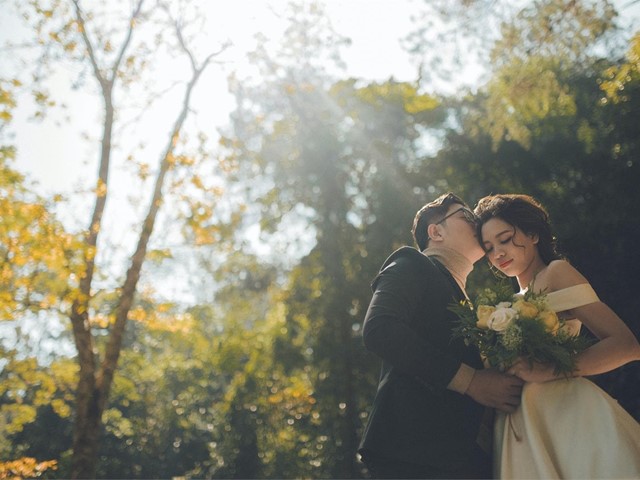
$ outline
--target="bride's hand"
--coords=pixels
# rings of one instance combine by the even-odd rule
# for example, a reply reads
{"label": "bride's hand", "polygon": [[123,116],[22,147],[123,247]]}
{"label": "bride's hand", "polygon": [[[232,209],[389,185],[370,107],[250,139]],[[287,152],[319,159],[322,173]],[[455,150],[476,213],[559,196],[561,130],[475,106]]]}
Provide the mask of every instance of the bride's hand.
{"label": "bride's hand", "polygon": [[529,362],[528,360],[520,358],[508,369],[507,373],[517,376],[526,382],[533,383],[540,383],[555,380],[559,377],[554,372],[553,366],[548,365],[535,362]]}

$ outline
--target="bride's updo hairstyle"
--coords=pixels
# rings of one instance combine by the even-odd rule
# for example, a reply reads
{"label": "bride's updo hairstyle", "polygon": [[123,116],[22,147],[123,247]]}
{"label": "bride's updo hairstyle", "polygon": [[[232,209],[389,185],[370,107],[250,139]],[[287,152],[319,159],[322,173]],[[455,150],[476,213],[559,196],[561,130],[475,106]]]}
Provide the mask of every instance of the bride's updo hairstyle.
{"label": "bride's updo hairstyle", "polygon": [[547,264],[554,260],[562,258],[557,251],[556,240],[551,231],[549,216],[544,207],[532,197],[524,194],[498,194],[485,197],[479,200],[474,212],[478,217],[478,238],[482,239],[481,230],[484,223],[493,218],[498,218],[511,225],[518,228],[526,234],[538,236],[537,248],[543,262]]}

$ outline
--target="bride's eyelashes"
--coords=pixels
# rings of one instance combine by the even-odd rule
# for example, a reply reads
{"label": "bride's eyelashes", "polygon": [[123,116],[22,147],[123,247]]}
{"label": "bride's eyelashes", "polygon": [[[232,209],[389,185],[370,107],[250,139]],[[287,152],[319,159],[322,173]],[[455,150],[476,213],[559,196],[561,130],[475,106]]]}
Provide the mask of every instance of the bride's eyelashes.
{"label": "bride's eyelashes", "polygon": [[[513,236],[510,237],[499,241],[500,244],[505,245],[513,241]],[[484,249],[486,253],[491,253],[493,250],[493,246],[488,246],[490,247],[485,246],[485,249]]]}

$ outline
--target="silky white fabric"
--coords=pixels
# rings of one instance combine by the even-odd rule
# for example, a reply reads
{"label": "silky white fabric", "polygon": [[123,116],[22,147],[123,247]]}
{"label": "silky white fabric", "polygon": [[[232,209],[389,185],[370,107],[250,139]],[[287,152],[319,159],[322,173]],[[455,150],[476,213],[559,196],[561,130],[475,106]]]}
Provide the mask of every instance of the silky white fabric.
{"label": "silky white fabric", "polygon": [[[579,377],[543,383],[527,383],[523,390],[521,404],[514,414],[497,414],[494,429],[494,473],[496,478],[513,479],[640,479],[640,424],[609,395],[588,379]],[[547,296],[551,308],[558,312],[598,301],[596,294],[587,283],[552,293]],[[577,333],[580,328],[580,322],[574,319],[567,322],[567,327]]]}
{"label": "silky white fabric", "polygon": [[546,299],[548,304],[551,309],[557,312],[560,312],[599,301],[599,298],[589,283],[584,284],[579,284],[566,288],[552,292],[546,295]]}

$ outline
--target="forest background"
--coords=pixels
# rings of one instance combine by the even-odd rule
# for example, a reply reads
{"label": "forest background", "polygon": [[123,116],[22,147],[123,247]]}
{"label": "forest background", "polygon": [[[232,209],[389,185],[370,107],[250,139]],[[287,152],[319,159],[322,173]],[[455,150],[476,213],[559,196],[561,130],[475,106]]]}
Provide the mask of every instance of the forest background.
{"label": "forest background", "polygon": [[[640,40],[637,1],[497,0],[434,0],[394,2],[233,2],[124,0],[105,2],[69,0],[3,1],[0,82],[0,477],[95,478],[362,478],[366,473],[354,454],[375,391],[380,362],[362,347],[361,326],[371,294],[369,283],[386,257],[397,247],[412,244],[410,229],[416,209],[445,191],[455,191],[471,204],[488,193],[521,192],[534,195],[548,207],[561,249],[615,311],[640,335],[640,222]],[[393,53],[372,49],[349,61],[349,28],[385,29],[394,27],[409,67],[377,78],[353,74],[356,61],[379,73],[399,65]],[[640,367],[637,362],[593,379],[640,421]],[[470,293],[497,280],[480,261],[470,279]],[[335,26],[332,15],[341,3],[360,13],[357,24]],[[406,13],[399,25],[391,13],[395,6]]]}

